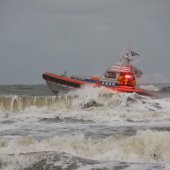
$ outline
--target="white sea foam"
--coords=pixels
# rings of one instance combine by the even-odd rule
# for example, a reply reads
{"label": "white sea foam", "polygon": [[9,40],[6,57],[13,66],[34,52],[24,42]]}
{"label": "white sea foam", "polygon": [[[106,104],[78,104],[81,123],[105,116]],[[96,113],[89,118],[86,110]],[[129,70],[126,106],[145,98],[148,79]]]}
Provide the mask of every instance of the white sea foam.
{"label": "white sea foam", "polygon": [[157,86],[150,84],[148,85],[140,85],[140,88],[150,91],[160,91],[160,88]]}
{"label": "white sea foam", "polygon": [[[170,163],[170,132],[165,131],[141,130],[144,129],[154,129],[161,130],[169,128],[170,112],[170,98],[154,99],[138,95],[134,93],[129,94],[113,93],[103,88],[84,87],[75,91],[62,96],[0,96],[0,118],[1,123],[0,134],[2,134],[0,138],[0,162],[4,163],[2,169],[23,169],[26,167],[32,167],[32,164],[42,160],[48,160],[48,152],[54,152],[60,155],[61,160],[55,164],[64,167],[67,162],[65,156],[61,157],[63,152],[72,155],[69,159],[74,162],[73,156],[89,159],[92,161],[97,160],[96,163],[102,164],[113,169],[113,161],[124,161],[128,164],[127,169],[131,169],[141,167],[141,169],[152,169],[152,162],[158,162],[161,167],[167,168]],[[150,164],[144,168],[144,163],[138,164],[138,162],[146,162]],[[89,163],[89,167],[95,168],[98,166]],[[137,162],[136,166],[130,162]],[[110,164],[106,161],[110,159]]]}
{"label": "white sea foam", "polygon": [[39,141],[31,137],[23,137],[13,138],[13,141],[6,138],[1,138],[0,143],[0,154],[13,154],[26,153],[48,151],[57,151],[58,153],[65,152],[81,157],[86,158],[97,160],[112,160],[136,162],[141,162],[145,161],[150,162],[161,162],[170,163],[170,132],[156,132],[149,130],[144,131],[138,131],[135,136],[111,136],[106,138],[98,139],[86,138],[82,135],[57,137],[50,138]]}
{"label": "white sea foam", "polygon": [[13,157],[7,157],[9,156],[5,155],[0,156],[0,159],[2,163],[6,162],[4,163],[6,164],[2,164],[1,169],[4,170],[22,170],[24,169],[32,166],[32,164],[36,163],[37,159],[34,158],[36,157],[29,157],[22,155],[14,154],[16,155],[11,156]]}
{"label": "white sea foam", "polygon": [[[109,121],[142,121],[159,121],[168,120],[170,117],[170,104],[169,106],[170,98],[156,99],[152,99],[148,97],[141,96],[134,93],[124,94],[126,93],[114,94],[108,91],[104,88],[99,88],[85,87],[84,89],[78,90],[68,94],[64,96],[55,97],[55,96],[48,97],[44,97],[24,98],[22,103],[22,99],[16,99],[15,95],[15,101],[19,101],[18,105],[22,105],[17,107],[17,102],[14,103],[17,108],[23,108],[23,105],[25,106],[25,110],[21,109],[16,112],[14,111],[1,109],[0,117],[3,119],[9,118],[20,119],[36,119],[46,117],[57,117],[64,118],[69,117],[86,120],[90,120],[98,122]],[[9,101],[8,97],[5,101]],[[22,104],[26,102],[27,104]]]}

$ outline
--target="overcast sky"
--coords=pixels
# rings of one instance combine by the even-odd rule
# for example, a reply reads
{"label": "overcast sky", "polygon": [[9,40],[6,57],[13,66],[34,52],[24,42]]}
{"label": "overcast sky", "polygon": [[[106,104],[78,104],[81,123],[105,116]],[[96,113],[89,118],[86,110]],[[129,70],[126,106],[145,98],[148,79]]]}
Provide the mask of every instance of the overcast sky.
{"label": "overcast sky", "polygon": [[52,73],[61,74],[66,70],[68,74],[99,75],[103,73],[107,67],[111,65],[118,60],[124,48],[130,44],[131,48],[140,54],[140,61],[137,65],[142,68],[145,76],[144,81],[170,82],[170,0],[0,0],[0,84],[36,84],[45,83],[41,77],[42,73],[47,71]]}

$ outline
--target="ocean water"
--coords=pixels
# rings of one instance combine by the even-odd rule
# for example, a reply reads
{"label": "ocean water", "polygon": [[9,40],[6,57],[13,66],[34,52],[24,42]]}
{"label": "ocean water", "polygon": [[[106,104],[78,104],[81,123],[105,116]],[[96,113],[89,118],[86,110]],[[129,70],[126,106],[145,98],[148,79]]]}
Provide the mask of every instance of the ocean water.
{"label": "ocean water", "polygon": [[46,85],[31,85],[0,86],[0,169],[5,170],[61,170],[101,170],[170,170],[170,85],[166,84],[158,84],[156,85],[143,85],[142,88],[155,91],[157,98],[153,98],[141,96],[134,93],[130,94],[114,94],[104,88],[96,88],[88,87],[57,96],[53,95],[48,89]]}

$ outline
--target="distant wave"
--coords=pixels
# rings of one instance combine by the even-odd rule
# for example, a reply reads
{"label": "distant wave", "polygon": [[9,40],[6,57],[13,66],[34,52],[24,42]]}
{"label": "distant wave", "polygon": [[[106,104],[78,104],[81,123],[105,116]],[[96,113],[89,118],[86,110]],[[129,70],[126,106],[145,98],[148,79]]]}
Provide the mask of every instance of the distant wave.
{"label": "distant wave", "polygon": [[170,86],[165,86],[161,88],[161,92],[170,92]]}
{"label": "distant wave", "polygon": [[151,91],[160,91],[160,88],[158,86],[151,84],[147,85],[140,85],[140,88]]}
{"label": "distant wave", "polygon": [[146,90],[160,92],[166,93],[164,92],[170,93],[170,84],[149,84],[147,85],[140,85],[140,88],[142,88]]}

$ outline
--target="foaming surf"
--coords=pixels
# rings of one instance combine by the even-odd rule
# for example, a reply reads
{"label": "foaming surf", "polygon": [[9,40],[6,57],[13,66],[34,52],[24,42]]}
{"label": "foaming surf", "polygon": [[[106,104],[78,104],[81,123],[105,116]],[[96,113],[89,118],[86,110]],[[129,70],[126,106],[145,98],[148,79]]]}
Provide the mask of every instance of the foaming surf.
{"label": "foaming surf", "polygon": [[111,121],[120,120],[143,121],[151,119],[163,120],[165,118],[170,118],[169,112],[168,112],[170,108],[169,103],[169,98],[161,99],[152,99],[148,97],[141,96],[135,93],[113,93],[108,91],[104,88],[100,88],[84,87],[84,89],[79,90],[58,96],[4,96],[0,96],[0,102],[1,118],[5,117],[9,117],[15,115],[15,117],[20,116],[27,115],[27,117],[37,117],[42,115],[64,118],[69,117],[86,120],[99,121]]}
{"label": "foaming surf", "polygon": [[154,163],[158,163],[165,164],[170,162],[170,145],[169,147],[170,139],[170,132],[157,132],[149,130],[144,131],[138,131],[135,135],[130,137],[118,135],[100,139],[86,138],[82,135],[56,137],[40,140],[30,137],[15,137],[12,141],[7,138],[1,138],[0,143],[0,152],[3,156],[0,157],[2,163],[6,163],[8,167],[8,161],[10,162],[11,157],[15,155],[15,160],[14,158],[13,163],[19,164],[22,166],[22,161],[26,161],[25,165],[28,167],[36,163],[44,160],[48,160],[49,155],[53,154],[56,159],[57,165],[61,161],[61,157],[63,157],[63,153],[67,153],[66,158],[71,157],[68,159],[75,159],[76,157],[77,162],[76,167],[79,168],[82,166],[83,162],[89,164],[94,164],[98,162],[104,162],[109,164],[111,160],[122,162],[127,162],[150,163],[150,165]]}
{"label": "foaming surf", "polygon": [[[169,168],[170,160],[170,127],[169,123],[170,119],[170,97],[162,98],[152,98],[139,95],[135,93],[113,93],[102,87],[96,88],[85,86],[83,89],[79,89],[68,93],[56,96],[52,95],[34,95],[22,94],[0,94],[0,169],[58,169],[126,169],[124,170],[135,169],[144,170],[151,169],[156,170],[160,169],[164,170]],[[31,93],[35,90],[31,87]],[[28,94],[29,88],[26,88]]]}
{"label": "foaming surf", "polygon": [[161,88],[155,85],[151,84],[147,85],[140,85],[141,88],[146,90],[153,91],[160,91],[161,89]]}

